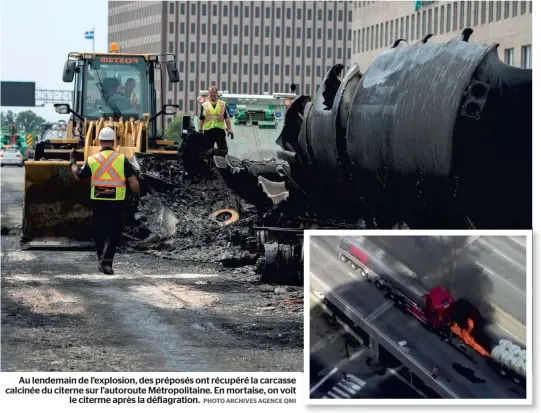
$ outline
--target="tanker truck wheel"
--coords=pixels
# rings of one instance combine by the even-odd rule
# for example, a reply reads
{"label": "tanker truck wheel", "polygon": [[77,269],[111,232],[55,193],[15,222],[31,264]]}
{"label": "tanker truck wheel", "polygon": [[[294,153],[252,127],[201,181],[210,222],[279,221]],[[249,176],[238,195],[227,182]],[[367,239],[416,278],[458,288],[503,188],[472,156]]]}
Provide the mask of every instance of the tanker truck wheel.
{"label": "tanker truck wheel", "polygon": [[354,271],[358,269],[359,267],[355,264],[352,262],[350,264],[351,267]]}
{"label": "tanker truck wheel", "polygon": [[340,252],[340,258],[343,262],[347,262],[348,261],[346,257],[342,254]]}
{"label": "tanker truck wheel", "polygon": [[375,280],[375,285],[378,289],[382,289],[383,287],[383,286],[382,282],[378,279]]}

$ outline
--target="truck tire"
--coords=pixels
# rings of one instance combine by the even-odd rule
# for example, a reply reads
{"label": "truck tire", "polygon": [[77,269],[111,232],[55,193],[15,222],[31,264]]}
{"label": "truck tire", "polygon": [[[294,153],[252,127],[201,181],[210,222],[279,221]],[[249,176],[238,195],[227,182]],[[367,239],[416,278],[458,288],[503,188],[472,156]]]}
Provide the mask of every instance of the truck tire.
{"label": "truck tire", "polygon": [[378,289],[382,289],[383,287],[383,285],[379,279],[376,279],[375,281],[375,285]]}
{"label": "truck tire", "polygon": [[348,260],[341,252],[339,255],[340,259],[344,262],[347,262]]}
{"label": "truck tire", "polygon": [[358,269],[359,267],[355,264],[352,262],[350,262],[350,265],[351,267],[354,271]]}

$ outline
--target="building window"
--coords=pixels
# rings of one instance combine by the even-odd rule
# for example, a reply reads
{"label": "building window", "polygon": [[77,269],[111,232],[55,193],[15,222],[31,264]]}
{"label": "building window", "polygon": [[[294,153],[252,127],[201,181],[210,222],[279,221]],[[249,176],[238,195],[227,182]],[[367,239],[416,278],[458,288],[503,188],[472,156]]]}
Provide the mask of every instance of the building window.
{"label": "building window", "polygon": [[190,73],[194,73],[195,71],[195,62],[191,61],[190,64]]}
{"label": "building window", "polygon": [[338,12],[338,21],[341,22],[342,22],[343,18],[343,12],[344,11],[340,10]]}
{"label": "building window", "polygon": [[169,24],[169,33],[172,34],[174,33],[174,24],[175,23],[171,22]]}
{"label": "building window", "polygon": [[328,11],[328,21],[331,22],[332,22],[332,11],[330,8]]}
{"label": "building window", "polygon": [[239,6],[234,6],[234,17],[237,17],[235,18],[239,17]]}
{"label": "building window", "polygon": [[267,76],[269,75],[269,64],[266,63],[264,66],[264,75]]}
{"label": "building window", "polygon": [[185,34],[185,23],[180,23],[180,34]]}
{"label": "building window", "polygon": [[259,7],[256,7],[255,10],[255,17],[258,18],[260,17],[260,11]]}
{"label": "building window", "polygon": [[[281,92],[280,91],[279,84],[277,83],[274,84],[275,93]],[[288,90],[287,87],[287,83],[286,86],[286,90]]]}
{"label": "building window", "polygon": [[247,6],[245,6],[245,17],[248,18],[249,16],[249,7]]}
{"label": "building window", "polygon": [[280,38],[280,26],[276,26],[275,31],[276,38]]}
{"label": "building window", "polygon": [[459,29],[461,29],[461,31],[464,27],[465,14],[464,10],[465,6],[464,1],[461,1],[460,4],[460,14]]}
{"label": "building window", "polygon": [[246,25],[244,27],[244,36],[247,37],[249,36],[249,27],[250,26]]}
{"label": "building window", "polygon": [[182,60],[180,61],[179,62],[179,71],[180,73],[184,73],[184,61]]}
{"label": "building window", "polygon": [[321,40],[322,38],[322,30],[323,29],[319,28],[317,30],[317,40]]}
{"label": "building window", "polygon": [[217,53],[217,45],[216,43],[212,43],[212,55],[216,55]]}
{"label": "building window", "polygon": [[321,66],[318,65],[316,68],[316,75],[317,77],[321,77]]}
{"label": "building window", "polygon": [[288,27],[286,27],[286,38],[290,38],[291,36],[291,29],[288,25]]}
{"label": "building window", "polygon": [[514,63],[514,48],[504,49],[504,62],[509,65],[513,65]]}
{"label": "building window", "polygon": [[195,88],[195,82],[192,80],[190,80],[190,92],[194,92]]}
{"label": "building window", "polygon": [[322,49],[319,45],[317,48],[317,58],[320,59],[322,54],[321,51],[322,53]]}
{"label": "building window", "polygon": [[255,37],[259,37],[259,25],[258,25],[256,26],[255,27]]}
{"label": "building window", "polygon": [[246,64],[243,64],[243,73],[244,75],[248,75],[248,64],[244,63]]}
{"label": "building window", "polygon": [[275,76],[278,76],[280,72],[279,67],[279,65],[277,64],[275,64]]}
{"label": "building window", "polygon": [[224,17],[228,17],[228,7],[229,6],[225,5],[224,4],[222,13]]}
{"label": "building window", "polygon": [[217,5],[213,5],[212,8],[212,14],[215,18],[217,15]]}
{"label": "building window", "polygon": [[222,86],[221,90],[225,91],[227,89],[227,85],[225,81],[222,81]]}
{"label": "building window", "polygon": [[195,34],[195,23],[191,23],[190,28],[190,30],[191,34]]}
{"label": "building window", "polygon": [[195,42],[191,42],[190,45],[190,53],[193,54],[195,53]]}
{"label": "building window", "polygon": [[223,43],[223,54],[226,55],[227,55],[227,43]]}
{"label": "building window", "polygon": [[184,42],[180,42],[179,45],[179,54],[184,54],[185,50],[184,49]]}
{"label": "building window", "polygon": [[168,91],[171,92],[172,92],[173,86],[174,85],[170,82],[168,82]]}
{"label": "building window", "polygon": [[512,6],[512,17],[516,17],[518,13],[518,1],[513,1]]}
{"label": "building window", "polygon": [[206,82],[202,81],[200,83],[200,90],[205,90],[205,83]]}
{"label": "building window", "polygon": [[338,29],[338,41],[342,41],[342,29]]}
{"label": "building window", "polygon": [[217,35],[217,26],[218,25],[214,24],[212,26],[212,35],[215,36]]}
{"label": "building window", "polygon": [[278,46],[275,46],[275,57],[280,57],[280,46],[276,45]]}
{"label": "building window", "polygon": [[206,4],[202,4],[201,7],[201,12],[202,16],[206,16],[207,9],[206,8]]}
{"label": "building window", "polygon": [[194,112],[194,100],[190,100],[189,108],[190,112]]}
{"label": "building window", "polygon": [[379,25],[374,26],[376,27],[375,40],[375,46],[377,50],[378,47],[378,38],[379,40],[378,34],[379,30],[378,29]]}
{"label": "building window", "polygon": [[259,56],[259,45],[254,45],[254,54],[255,56]]}
{"label": "building window", "polygon": [[286,57],[290,57],[290,46],[286,46]]}
{"label": "building window", "polygon": [[525,1],[521,1],[521,15],[522,15],[526,14],[527,8],[527,2]]}
{"label": "building window", "polygon": [[196,15],[196,6],[197,5],[193,4],[191,6],[191,15]]}
{"label": "building window", "polygon": [[528,46],[522,46],[521,51],[521,67],[527,69],[531,69],[531,45],[526,45]]}
{"label": "building window", "polygon": [[497,1],[496,6],[496,21],[497,21],[501,20],[502,16],[502,6],[501,1]]}
{"label": "building window", "polygon": [[184,91],[184,80],[179,80],[179,91],[182,92]]}
{"label": "building window", "polygon": [[265,45],[265,55],[266,57],[270,56],[270,47],[269,45]]}
{"label": "building window", "polygon": [[322,11],[320,8],[318,11],[318,16],[317,20],[320,21],[322,21]]}
{"label": "building window", "polygon": [[301,38],[301,28],[299,27],[297,27],[296,34],[296,38],[299,39]]}
{"label": "building window", "polygon": [[312,20],[312,9],[308,9],[307,12],[307,20],[310,21]]}
{"label": "building window", "polygon": [[348,12],[348,22],[352,22],[352,12],[350,9]]}
{"label": "building window", "polygon": [[300,58],[301,54],[301,50],[300,46],[296,46],[296,57],[299,58]]}
{"label": "building window", "polygon": [[474,17],[473,21],[474,26],[477,26],[479,23],[479,2],[475,1],[473,7],[473,11]]}
{"label": "building window", "polygon": [[297,9],[297,20],[301,20],[302,18],[302,11],[301,9]]}
{"label": "building window", "polygon": [[267,93],[268,91],[269,93],[269,83],[267,82],[264,83],[264,88],[263,92]]}
{"label": "building window", "polygon": [[204,42],[202,43],[201,44],[201,54],[204,54],[202,55],[206,54],[206,43]]}
{"label": "building window", "polygon": [[289,76],[290,69],[290,65],[288,64],[286,64],[285,67],[285,76]]}
{"label": "building window", "polygon": [[[417,21],[416,30],[416,39],[419,39],[421,36],[420,31],[421,33],[421,14],[420,12],[416,14],[416,23]],[[391,23],[392,25],[392,22]]]}
{"label": "building window", "polygon": [[451,4],[448,4],[447,7],[447,14],[446,31],[447,33],[451,31]]}
{"label": "building window", "polygon": [[[427,33],[426,29],[426,25],[427,21],[426,18],[427,18],[426,14],[426,10],[425,9],[422,13],[422,31],[421,36],[423,36]],[[394,36],[397,37],[399,36]]]}
{"label": "building window", "polygon": [[179,110],[182,111],[183,109],[183,99],[179,99],[178,104],[179,106]]}
{"label": "building window", "polygon": [[440,11],[440,33],[441,35],[444,31],[445,17],[445,6],[441,6]]}
{"label": "building window", "polygon": [[248,44],[245,44],[244,47],[244,55],[247,56],[248,56],[249,52],[248,51]]}
{"label": "building window", "polygon": [[277,7],[275,11],[276,17],[276,19],[281,19],[281,11],[280,7]]}
{"label": "building window", "polygon": [[331,58],[332,56],[332,48],[327,48],[327,58]]}
{"label": "building window", "polygon": [[328,40],[332,40],[332,31],[333,31],[332,29],[328,29]]}
{"label": "building window", "polygon": [[342,48],[338,48],[337,53],[337,59],[342,59]]}
{"label": "building window", "polygon": [[311,28],[307,28],[307,39],[311,39],[312,35],[312,30]]}
{"label": "building window", "polygon": [[238,25],[234,25],[234,31],[233,35],[236,36],[238,36]]}
{"label": "building window", "polygon": [[258,94],[259,93],[258,90],[258,85],[257,83],[253,83],[253,92],[254,94]]}
{"label": "building window", "polygon": [[291,19],[291,8],[287,8],[286,17],[287,19]]}
{"label": "building window", "polygon": [[486,23],[486,6],[487,2],[486,1],[482,1],[484,2],[481,2],[481,25]]}
{"label": "building window", "polygon": [[227,36],[228,30],[228,28],[227,24],[224,24],[223,27],[223,36]]}
{"label": "building window", "polygon": [[237,82],[235,81],[233,82],[232,83],[232,93],[237,93]]}
{"label": "building window", "polygon": [[305,94],[308,95],[310,94],[310,84],[306,84],[305,89]]}
{"label": "building window", "polygon": [[[364,40],[365,38],[365,28],[362,28],[361,35],[360,44],[361,42],[361,52],[364,52],[365,50]],[[358,46],[357,48],[357,54],[358,52]]]}
{"label": "building window", "polygon": [[270,26],[265,26],[265,37],[269,38],[270,36]]}
{"label": "building window", "polygon": [[222,65],[222,74],[227,74],[227,63],[223,62]]}
{"label": "building window", "polygon": [[238,72],[238,63],[234,62],[236,63],[233,63],[233,73],[235,76]]}
{"label": "building window", "polygon": [[206,65],[204,61],[202,61],[201,64],[201,73],[205,73]]}
{"label": "building window", "polygon": [[258,75],[259,74],[258,71],[258,65],[256,62],[256,65],[255,63],[253,67],[254,71],[254,75]]}
{"label": "building window", "polygon": [[204,22],[201,26],[201,31],[203,35],[206,35],[206,25]]}
{"label": "building window", "polygon": [[[404,38],[404,28],[405,30],[404,23],[404,17],[402,17],[400,21],[400,38]],[[390,44],[388,42],[386,38],[386,45]],[[431,14],[428,15],[431,16]]]}
{"label": "building window", "polygon": [[238,44],[233,44],[233,55],[236,56],[238,55]]}
{"label": "building window", "polygon": [[300,76],[300,65],[296,65],[295,69],[296,75],[296,76]]}
{"label": "building window", "polygon": [[180,6],[180,14],[183,15],[185,14],[185,3],[181,3]]}
{"label": "building window", "polygon": [[504,1],[504,19],[505,19],[509,18],[510,10],[510,1]]}
{"label": "building window", "polygon": [[169,43],[169,53],[174,53],[173,46],[174,48],[173,43],[171,40]]}
{"label": "building window", "polygon": [[488,21],[489,23],[493,21],[494,19],[494,3],[493,1],[489,1],[489,14]]}
{"label": "building window", "polygon": [[[396,39],[396,36],[394,32],[394,21],[391,21],[390,24],[390,38],[393,43]],[[377,44],[377,39],[376,42]]]}
{"label": "building window", "polygon": [[353,42],[353,47],[355,50],[357,43],[357,32],[355,32]]}

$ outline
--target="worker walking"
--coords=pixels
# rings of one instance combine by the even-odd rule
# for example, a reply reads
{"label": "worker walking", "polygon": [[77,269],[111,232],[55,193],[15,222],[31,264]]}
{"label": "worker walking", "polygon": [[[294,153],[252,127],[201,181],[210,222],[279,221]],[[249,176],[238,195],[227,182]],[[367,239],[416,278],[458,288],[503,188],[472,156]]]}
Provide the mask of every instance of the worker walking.
{"label": "worker walking", "polygon": [[208,90],[209,95],[209,99],[202,104],[198,125],[199,131],[203,130],[205,140],[211,147],[217,144],[217,150],[216,154],[220,156],[224,156],[228,153],[228,149],[226,139],[226,132],[232,135],[231,121],[226,104],[223,100],[218,100],[218,89],[214,86],[210,86]]}
{"label": "worker walking", "polygon": [[87,162],[80,168],[77,167],[75,149],[70,156],[71,171],[77,180],[90,178],[90,196],[93,213],[92,217],[93,233],[98,260],[98,268],[102,273],[110,275],[114,274],[112,266],[115,253],[120,239],[122,228],[122,221],[126,195],[126,181],[132,191],[139,197],[139,184],[132,166],[125,156],[115,151],[114,146],[116,135],[112,128],[106,127],[100,131],[98,138],[102,147],[99,153],[88,158]]}

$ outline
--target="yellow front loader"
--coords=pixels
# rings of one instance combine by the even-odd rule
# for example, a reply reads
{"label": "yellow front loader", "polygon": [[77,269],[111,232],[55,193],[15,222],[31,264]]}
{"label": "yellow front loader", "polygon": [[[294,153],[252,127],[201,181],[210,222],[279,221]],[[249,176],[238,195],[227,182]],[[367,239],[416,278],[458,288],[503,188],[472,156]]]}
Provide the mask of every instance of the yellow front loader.
{"label": "yellow front loader", "polygon": [[[161,115],[163,131],[163,115],[174,115],[178,109],[178,105],[165,105],[157,111],[157,95],[164,91],[158,80],[162,74],[161,65],[165,64],[170,82],[178,82],[179,76],[174,60],[159,61],[161,56],[118,53],[118,45],[112,43],[110,53],[69,53],[62,77],[65,82],[74,82],[73,106],[66,104],[54,104],[58,114],[71,114],[64,139],[37,143],[34,161],[25,161],[25,190],[23,212],[22,245],[27,248],[76,248],[90,245],[92,236],[91,225],[90,191],[88,180],[78,181],[72,175],[69,163],[70,152],[76,148],[78,164],[82,165],[91,156],[99,152],[98,133],[106,126],[112,127],[117,134],[116,149],[134,163],[136,154],[151,154],[169,158],[178,156],[175,143],[163,140],[158,132],[157,120]],[[136,83],[132,91],[130,84]]]}

